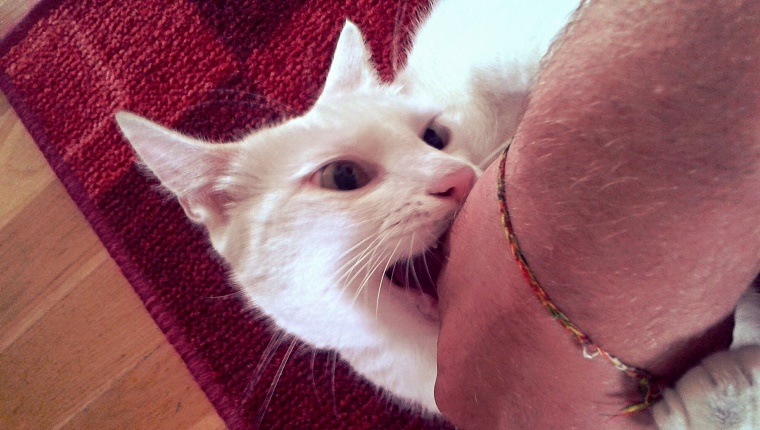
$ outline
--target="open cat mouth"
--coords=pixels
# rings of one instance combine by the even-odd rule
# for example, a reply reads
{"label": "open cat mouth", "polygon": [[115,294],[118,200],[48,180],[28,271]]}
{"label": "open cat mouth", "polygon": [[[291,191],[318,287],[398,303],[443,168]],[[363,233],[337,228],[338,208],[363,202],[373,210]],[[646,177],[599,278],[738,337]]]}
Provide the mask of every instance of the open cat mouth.
{"label": "open cat mouth", "polygon": [[445,247],[446,241],[446,235],[438,239],[435,244],[422,253],[409,259],[404,259],[395,263],[385,271],[385,276],[392,281],[392,283],[401,288],[408,289],[414,291],[419,291],[432,297],[437,301],[438,298],[436,282],[446,257]]}

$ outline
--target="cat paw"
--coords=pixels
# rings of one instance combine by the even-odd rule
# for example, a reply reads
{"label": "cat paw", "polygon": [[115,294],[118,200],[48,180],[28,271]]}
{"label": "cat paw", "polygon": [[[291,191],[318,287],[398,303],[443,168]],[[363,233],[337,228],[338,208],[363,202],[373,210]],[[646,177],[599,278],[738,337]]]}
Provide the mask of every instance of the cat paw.
{"label": "cat paw", "polygon": [[760,429],[760,346],[754,345],[717,353],[708,357],[699,365],[689,371],[678,381],[673,389],[665,389],[662,400],[653,406],[652,410],[656,423],[661,430],[711,429],[722,430],[739,430]]}

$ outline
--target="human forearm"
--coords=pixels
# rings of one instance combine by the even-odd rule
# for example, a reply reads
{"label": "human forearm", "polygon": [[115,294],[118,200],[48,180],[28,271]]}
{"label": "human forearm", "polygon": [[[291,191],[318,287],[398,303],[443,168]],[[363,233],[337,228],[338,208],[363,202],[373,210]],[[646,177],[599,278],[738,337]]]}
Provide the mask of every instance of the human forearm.
{"label": "human forearm", "polygon": [[[506,194],[514,229],[529,264],[557,306],[598,345],[626,362],[671,380],[703,356],[727,343],[730,326],[720,324],[730,313],[740,293],[760,269],[760,142],[758,109],[760,78],[760,2],[669,0],[601,0],[589,2],[543,71],[507,159]],[[442,412],[461,428],[651,428],[648,414],[610,419],[629,401],[638,401],[635,383],[602,359],[586,360],[574,338],[561,328],[539,303],[513,260],[500,223],[496,195],[497,170],[492,165],[477,183],[450,232],[450,257],[439,279],[441,322],[436,399]]]}
{"label": "human forearm", "polygon": [[760,144],[758,104],[760,97],[760,4],[756,2],[630,1],[602,0],[588,3],[542,75],[509,157],[507,189],[516,230],[532,267],[555,301],[582,327],[609,350],[642,367],[667,376],[675,375],[714,346],[706,342],[694,348],[680,348],[684,342],[702,338],[706,330],[729,315],[740,293],[758,272],[760,237],[757,219],[760,208]]}

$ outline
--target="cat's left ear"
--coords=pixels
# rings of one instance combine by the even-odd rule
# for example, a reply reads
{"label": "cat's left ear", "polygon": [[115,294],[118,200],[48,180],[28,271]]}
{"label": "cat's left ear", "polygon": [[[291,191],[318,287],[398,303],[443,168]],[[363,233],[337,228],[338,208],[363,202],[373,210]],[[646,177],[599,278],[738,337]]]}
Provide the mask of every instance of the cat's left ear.
{"label": "cat's left ear", "polygon": [[175,132],[136,115],[123,111],[116,114],[115,119],[141,160],[161,182],[163,186],[174,194],[190,219],[203,224],[210,230],[227,222],[228,210],[238,197],[229,174],[229,167],[240,148],[235,144],[210,144]]}
{"label": "cat's left ear", "polygon": [[332,63],[328,73],[325,86],[322,94],[327,94],[351,91],[366,85],[374,85],[378,83],[378,78],[374,67],[371,62],[371,56],[359,29],[350,21],[346,21],[338,41]]}

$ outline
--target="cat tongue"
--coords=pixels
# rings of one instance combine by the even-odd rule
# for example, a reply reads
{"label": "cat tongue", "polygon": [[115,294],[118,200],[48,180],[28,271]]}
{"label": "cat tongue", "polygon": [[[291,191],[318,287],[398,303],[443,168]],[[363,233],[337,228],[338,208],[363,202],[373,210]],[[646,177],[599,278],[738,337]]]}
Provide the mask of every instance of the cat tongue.
{"label": "cat tongue", "polygon": [[430,249],[420,256],[415,257],[410,261],[400,261],[389,268],[386,274],[395,284],[403,288],[407,288],[415,290],[419,290],[437,299],[437,290],[436,283],[438,276],[443,264],[444,255],[440,247],[434,249]]}

